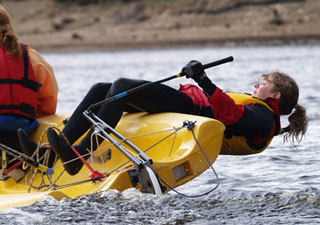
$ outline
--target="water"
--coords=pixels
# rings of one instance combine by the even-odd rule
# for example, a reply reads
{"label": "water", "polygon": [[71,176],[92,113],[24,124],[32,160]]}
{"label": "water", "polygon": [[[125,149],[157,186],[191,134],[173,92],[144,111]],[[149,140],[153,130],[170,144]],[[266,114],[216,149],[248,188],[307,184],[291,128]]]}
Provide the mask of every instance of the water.
{"label": "water", "polygon": [[[210,69],[206,72],[221,89],[243,92],[251,92],[260,74],[275,71],[286,72],[295,78],[300,87],[300,97],[299,104],[306,106],[310,120],[309,129],[304,140],[295,146],[284,144],[281,137],[276,137],[267,151],[257,155],[247,156],[220,156],[213,165],[221,180],[220,188],[210,194],[200,198],[192,199],[182,197],[172,192],[160,197],[141,193],[133,189],[120,193],[114,190],[80,197],[72,200],[63,200],[59,202],[49,197],[45,201],[28,206],[0,212],[0,224],[163,224],[305,224],[320,224],[320,166],[319,161],[320,147],[319,140],[320,116],[319,109],[320,97],[318,93],[320,86],[319,75],[320,45],[304,45],[300,46],[198,48],[99,52],[45,53],[44,56],[54,67],[60,88],[58,108],[59,113],[72,112],[93,83],[112,81],[120,77],[128,77],[155,81],[173,75],[180,71],[182,66],[192,59],[196,59],[206,63],[232,55],[236,61]],[[193,181],[177,189],[188,195],[203,193],[216,185],[214,174],[209,170]],[[192,82],[182,77],[166,83],[177,88],[180,83]],[[282,122],[285,126],[287,118],[283,118]]]}

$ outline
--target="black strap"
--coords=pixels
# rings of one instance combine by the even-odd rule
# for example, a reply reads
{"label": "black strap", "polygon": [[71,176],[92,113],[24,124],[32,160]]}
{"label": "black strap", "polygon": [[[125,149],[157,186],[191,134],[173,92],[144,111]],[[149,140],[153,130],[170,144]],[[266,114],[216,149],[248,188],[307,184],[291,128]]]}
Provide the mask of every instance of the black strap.
{"label": "black strap", "polygon": [[22,103],[21,105],[0,105],[0,110],[18,110],[22,112],[26,113],[34,117],[36,115],[35,108],[32,106],[26,103]]}
{"label": "black strap", "polygon": [[29,79],[29,62],[27,50],[24,44],[21,43],[20,45],[21,45],[24,61],[24,76],[22,80],[22,84],[23,86],[28,88],[36,92],[38,88],[39,87],[37,82],[34,81]]}
{"label": "black strap", "polygon": [[22,51],[24,62],[24,78],[27,79],[28,79],[29,71],[29,65],[28,54],[25,46],[22,42],[20,45],[21,45]]}
{"label": "black strap", "polygon": [[12,79],[0,79],[0,84],[18,84],[28,88],[35,92],[37,92],[38,87],[38,83],[28,79],[29,80],[25,80],[25,76],[22,80]]}

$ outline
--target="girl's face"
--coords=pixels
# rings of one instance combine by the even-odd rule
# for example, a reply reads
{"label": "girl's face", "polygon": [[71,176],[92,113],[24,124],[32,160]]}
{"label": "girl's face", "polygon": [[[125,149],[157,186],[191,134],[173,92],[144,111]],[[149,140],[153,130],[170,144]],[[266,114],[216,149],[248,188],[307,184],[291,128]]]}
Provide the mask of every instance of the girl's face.
{"label": "girl's face", "polygon": [[270,97],[276,98],[280,97],[279,94],[281,93],[277,92],[273,92],[272,89],[274,88],[273,77],[271,76],[263,76],[265,77],[261,77],[260,81],[256,84],[255,83],[254,88],[252,96],[264,100]]}

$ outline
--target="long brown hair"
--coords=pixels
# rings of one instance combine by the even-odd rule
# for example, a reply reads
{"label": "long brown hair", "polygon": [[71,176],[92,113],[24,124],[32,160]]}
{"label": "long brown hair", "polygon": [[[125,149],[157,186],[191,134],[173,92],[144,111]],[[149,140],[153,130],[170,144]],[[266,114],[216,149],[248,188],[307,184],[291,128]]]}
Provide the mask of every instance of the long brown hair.
{"label": "long brown hair", "polygon": [[20,47],[18,42],[18,38],[16,34],[15,34],[11,25],[10,19],[9,15],[3,6],[0,3],[0,43],[1,47],[10,52],[11,54],[16,55],[20,55]]}
{"label": "long brown hair", "polygon": [[281,96],[279,100],[279,107],[280,115],[289,115],[288,119],[289,125],[281,129],[280,134],[284,134],[284,141],[290,140],[293,144],[295,140],[299,143],[307,131],[308,123],[308,118],[306,114],[306,109],[302,106],[298,104],[299,93],[299,89],[297,84],[294,79],[286,74],[279,72],[274,72],[269,74],[263,75],[265,77],[271,76],[274,84],[273,92],[280,92]]}

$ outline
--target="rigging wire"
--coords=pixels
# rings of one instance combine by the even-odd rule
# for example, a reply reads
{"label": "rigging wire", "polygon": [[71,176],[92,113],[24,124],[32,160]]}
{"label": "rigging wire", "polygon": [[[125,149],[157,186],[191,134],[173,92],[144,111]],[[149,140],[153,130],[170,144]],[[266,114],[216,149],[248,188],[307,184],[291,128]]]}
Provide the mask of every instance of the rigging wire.
{"label": "rigging wire", "polygon": [[[174,135],[174,142],[176,138],[177,132],[186,127],[190,131],[192,132],[193,137],[210,167],[214,174],[216,178],[217,182],[216,186],[210,190],[198,195],[189,195],[182,193],[178,191],[174,188],[169,185],[165,180],[158,176],[159,180],[165,184],[169,189],[181,196],[188,198],[196,198],[204,196],[212,192],[217,189],[220,183],[220,179],[219,179],[218,175],[213,167],[196,137],[193,130],[194,124],[197,122],[185,121],[183,126],[166,130],[132,137],[119,140],[119,143],[123,142],[127,140],[161,133],[170,131],[174,131],[168,135],[147,148],[143,151],[146,152],[171,136]],[[64,170],[60,174],[53,182],[51,179],[51,175],[46,174],[51,184],[45,184],[43,179],[43,177],[40,186],[35,187],[31,184],[34,182],[29,182],[29,192],[31,187],[38,190],[44,188],[45,186],[47,191],[51,186],[55,190],[77,185],[88,182],[93,182],[97,181],[93,178],[81,181],[71,183],[62,185],[56,185],[56,183],[61,176]],[[111,174],[118,170],[126,164],[130,162],[130,159],[113,170],[109,172],[104,172],[102,178],[108,177]],[[96,151],[89,150],[86,155],[93,155],[94,152],[100,151],[106,148],[106,145],[102,148],[94,150]],[[62,163],[52,168],[56,168],[64,165],[78,159],[78,157],[67,162]],[[35,169],[32,176],[32,180],[34,179],[34,175],[39,170]],[[97,140],[98,136],[103,138],[106,140],[102,135],[96,134],[96,142]],[[170,155],[174,144],[172,142],[170,153]],[[27,177],[32,174],[28,174],[25,179],[28,180]],[[42,178],[45,174],[41,172]],[[91,141],[93,141],[94,137],[91,137]],[[109,147],[113,145],[114,144],[110,144]],[[38,146],[37,150],[40,148]]]}
{"label": "rigging wire", "polygon": [[[94,178],[63,185],[56,185],[56,183],[61,176],[62,174],[65,170],[63,169],[55,180],[56,181],[52,181],[51,176],[52,175],[41,173],[42,178],[41,179],[41,184],[43,184],[37,187],[36,187],[32,185],[33,182],[28,180],[28,178],[31,174],[32,172],[30,173],[25,177],[26,181],[29,185],[29,193],[31,187],[36,189],[39,190],[45,187],[46,187],[45,190],[47,190],[51,187],[54,187],[55,190],[71,186],[74,186],[82,183],[96,181]],[[139,138],[152,135],[173,131],[173,132],[169,134],[157,142],[146,149],[143,151],[145,152],[149,150],[176,133],[185,126],[182,126],[178,128],[173,128],[161,131],[159,131],[147,134],[134,136],[128,138],[122,139],[118,141],[120,143],[130,139]],[[117,171],[126,164],[130,162],[130,160],[128,160],[113,170],[109,172],[106,172],[102,173],[103,175],[102,179],[107,177],[111,174]],[[103,146],[105,147],[97,149],[94,151],[87,151],[89,152],[81,157],[84,157],[94,153],[102,150],[111,146],[113,146],[113,144],[109,144],[108,146]],[[59,165],[55,165],[55,166],[51,168],[54,169],[62,166],[66,164],[74,161],[79,159],[79,157],[77,157],[73,159],[65,162],[61,162]],[[44,181],[44,175],[47,175],[50,184],[45,184]],[[33,175],[39,171],[36,168],[34,171],[33,169],[33,174],[31,180],[33,180],[35,175]],[[48,128],[44,130],[39,142],[40,143],[42,138],[44,137],[44,133],[50,128]],[[50,127],[56,129],[58,132],[63,134],[59,129],[55,127]],[[102,136],[100,134],[99,137],[101,137],[106,140],[108,140]],[[19,153],[22,154],[24,153]]]}
{"label": "rigging wire", "polygon": [[199,142],[195,136],[193,129],[195,122],[187,121],[184,123],[187,127],[188,130],[191,130],[193,137],[200,149],[205,158],[214,174],[216,178],[217,182],[216,186],[209,190],[201,194],[195,195],[188,195],[180,192],[173,188],[165,181],[160,177],[158,176],[161,181],[170,189],[179,195],[188,198],[197,198],[202,197],[209,194],[218,188],[220,184],[220,180],[217,173],[213,167],[209,159],[208,158]]}

